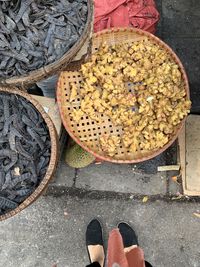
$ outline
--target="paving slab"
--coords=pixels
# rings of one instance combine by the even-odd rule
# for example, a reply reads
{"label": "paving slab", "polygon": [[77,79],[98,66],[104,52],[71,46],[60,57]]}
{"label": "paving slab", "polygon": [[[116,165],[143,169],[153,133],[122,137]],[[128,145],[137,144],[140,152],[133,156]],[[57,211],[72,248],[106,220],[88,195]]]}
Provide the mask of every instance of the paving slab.
{"label": "paving slab", "polygon": [[200,15],[200,1],[196,0],[163,0],[162,3],[163,26],[163,36],[168,38],[171,37],[196,37],[200,37],[200,29],[199,25]]}
{"label": "paving slab", "polygon": [[171,171],[167,172],[167,179],[168,191],[168,195],[171,196],[178,196],[179,194],[183,194],[182,179],[181,181],[180,171]]}
{"label": "paving slab", "polygon": [[199,234],[200,219],[192,215],[199,208],[199,204],[187,203],[168,203],[161,201],[157,201],[144,204],[138,201],[128,200],[130,201],[100,199],[98,200],[88,198],[84,199],[64,196],[59,198],[49,196],[47,197],[42,197],[34,204],[17,216],[1,223],[0,232],[0,266],[13,267],[51,267],[53,263],[57,263],[59,267],[81,267],[88,264],[88,257],[86,252],[84,239],[86,226],[90,219],[95,216],[101,218],[104,223],[104,231],[105,239],[107,239],[108,231],[115,227],[116,223],[121,220],[129,221],[135,228],[138,234],[140,244],[144,249],[147,260],[157,267],[200,267]]}
{"label": "paving slab", "polygon": [[192,83],[190,86],[190,91],[192,103],[192,107],[191,112],[193,114],[200,114],[200,82],[195,82],[197,83]]}
{"label": "paving slab", "polygon": [[197,82],[200,83],[199,79],[200,65],[200,49],[199,51],[200,43],[200,39],[184,38],[165,38],[165,42],[169,44],[172,49],[173,49],[180,58],[189,76],[190,82],[193,83]]}
{"label": "paving slab", "polygon": [[70,167],[65,163],[63,159],[59,161],[56,172],[53,178],[52,183],[52,184],[57,186],[72,187],[74,183],[75,173],[75,169]]}
{"label": "paving slab", "polygon": [[199,78],[200,68],[200,49],[199,51],[200,43],[200,39],[184,38],[166,38],[165,40],[173,49],[180,58],[183,64],[186,69],[189,79],[190,83],[191,94],[191,98],[193,103],[192,107],[192,111],[196,112],[200,112],[200,99],[199,94],[200,82]]}
{"label": "paving slab", "polygon": [[164,174],[153,174],[153,175],[145,173],[135,172],[135,165],[127,165],[113,164],[104,162],[99,165],[93,164],[86,168],[78,170],[76,182],[76,187],[85,189],[94,190],[107,191],[111,191],[123,193],[144,194],[152,195],[155,194],[166,194],[166,178]]}
{"label": "paving slab", "polygon": [[160,18],[159,22],[157,26],[156,36],[160,37],[161,39],[162,37],[162,25],[163,21],[162,10],[162,0],[156,0],[155,3],[156,1],[156,6],[160,14]]}

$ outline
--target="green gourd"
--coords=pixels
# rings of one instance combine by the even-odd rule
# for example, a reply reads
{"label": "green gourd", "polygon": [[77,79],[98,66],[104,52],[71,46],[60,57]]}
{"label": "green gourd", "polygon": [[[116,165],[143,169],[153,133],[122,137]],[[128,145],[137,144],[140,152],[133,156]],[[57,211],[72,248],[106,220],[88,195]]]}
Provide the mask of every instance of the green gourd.
{"label": "green gourd", "polygon": [[91,154],[83,149],[83,148],[76,144],[71,147],[68,148],[65,153],[65,160],[67,164],[71,167],[76,168],[83,168],[89,165],[93,162],[95,161],[95,157]]}

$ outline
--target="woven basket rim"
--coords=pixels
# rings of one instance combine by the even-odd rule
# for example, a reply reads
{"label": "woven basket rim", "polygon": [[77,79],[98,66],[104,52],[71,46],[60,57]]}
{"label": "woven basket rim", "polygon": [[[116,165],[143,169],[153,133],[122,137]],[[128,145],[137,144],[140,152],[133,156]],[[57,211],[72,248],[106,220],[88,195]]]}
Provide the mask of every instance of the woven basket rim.
{"label": "woven basket rim", "polygon": [[[133,164],[143,162],[153,158],[159,155],[169,148],[176,140],[178,137],[185,123],[187,117],[184,118],[179,125],[176,130],[176,132],[172,137],[170,141],[163,147],[160,149],[155,150],[151,153],[147,156],[142,156],[132,160],[120,160],[114,159],[110,157],[101,155],[96,152],[95,152],[89,148],[75,136],[67,122],[66,122],[64,114],[62,110],[62,103],[61,94],[59,90],[61,90],[58,85],[59,85],[59,81],[58,79],[57,88],[57,100],[63,124],[65,128],[69,134],[76,142],[79,145],[88,152],[90,153],[97,158],[101,160],[119,164]],[[121,31],[124,32],[128,31],[130,32],[137,33],[144,36],[148,37],[152,39],[163,46],[170,53],[172,57],[178,64],[181,70],[185,84],[185,88],[188,100],[190,98],[189,81],[184,67],[178,56],[175,53],[167,44],[154,35],[150,33],[143,30],[130,27],[126,27],[128,28],[113,28],[104,30],[93,34],[93,39],[97,38],[99,36],[106,34],[112,34],[112,33]]]}
{"label": "woven basket rim", "polygon": [[43,192],[47,187],[48,184],[52,178],[53,175],[56,169],[56,167],[58,159],[58,139],[55,127],[49,116],[44,110],[42,106],[32,97],[29,94],[14,87],[12,88],[4,87],[0,86],[0,92],[5,92],[21,96],[31,102],[41,115],[45,121],[49,130],[50,137],[51,141],[51,155],[49,165],[46,173],[45,176],[39,185],[31,195],[26,199],[15,209],[5,214],[0,216],[0,221],[2,221],[14,216],[23,210],[34,202]]}
{"label": "woven basket rim", "polygon": [[91,26],[93,15],[94,9],[94,5],[93,1],[89,0],[87,1],[88,9],[88,14],[87,19],[84,30],[83,31],[81,35],[77,41],[63,56],[52,63],[51,63],[36,70],[31,71],[24,75],[14,76],[6,79],[2,78],[0,78],[0,85],[11,86],[16,86],[16,84],[20,84],[22,87],[26,87],[25,86],[41,80],[47,75],[49,76],[49,74],[53,75],[57,73],[59,71],[59,67],[63,65],[68,65],[66,64],[71,62],[71,61],[78,52],[82,47],[89,35],[91,31]]}

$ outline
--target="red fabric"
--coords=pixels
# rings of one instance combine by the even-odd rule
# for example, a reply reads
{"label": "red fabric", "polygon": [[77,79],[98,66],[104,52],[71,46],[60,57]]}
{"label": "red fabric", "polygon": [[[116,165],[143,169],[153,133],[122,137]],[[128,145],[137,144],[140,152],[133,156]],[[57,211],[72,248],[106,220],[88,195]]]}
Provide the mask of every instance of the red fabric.
{"label": "red fabric", "polygon": [[138,247],[139,248],[135,248],[130,251],[131,252],[126,253],[126,257],[128,262],[128,266],[131,267],[145,267],[144,254],[143,250],[142,249]]}
{"label": "red fabric", "polygon": [[118,229],[115,229],[111,231],[109,235],[108,245],[107,260],[107,267],[113,267],[114,264],[118,264],[121,267],[129,267],[127,259],[124,252],[124,248],[122,239],[121,234],[120,234]]}
{"label": "red fabric", "polygon": [[107,267],[145,267],[144,254],[144,253],[142,249],[138,247],[131,250],[130,252],[126,253],[124,251],[123,241],[118,229],[114,229],[114,230],[110,232],[109,236],[108,245],[107,263]]}
{"label": "red fabric", "polygon": [[97,32],[107,28],[118,27],[127,27],[131,26],[145,30],[155,34],[156,29],[156,25],[159,20],[159,14],[156,7],[154,0],[94,0],[95,4],[95,12],[94,31]]}

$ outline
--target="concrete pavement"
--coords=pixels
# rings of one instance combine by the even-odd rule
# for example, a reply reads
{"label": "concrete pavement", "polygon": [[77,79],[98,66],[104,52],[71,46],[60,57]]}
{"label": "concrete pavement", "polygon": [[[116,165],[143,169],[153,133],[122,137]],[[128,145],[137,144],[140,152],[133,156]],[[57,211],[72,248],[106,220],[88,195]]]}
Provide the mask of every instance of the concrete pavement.
{"label": "concrete pavement", "polygon": [[91,199],[90,196],[81,197],[64,195],[61,197],[50,196],[42,197],[33,205],[17,216],[1,223],[0,232],[0,266],[13,267],[51,267],[53,263],[57,263],[59,267],[80,267],[85,266],[88,262],[88,258],[85,246],[84,237],[86,225],[93,216],[101,218],[104,224],[104,236],[107,241],[108,231],[115,227],[116,223],[121,220],[129,221],[135,228],[138,234],[140,244],[144,249],[147,260],[157,267],[200,267],[200,236],[199,232],[200,226],[200,219],[193,215],[200,207],[199,203],[186,203],[168,202],[160,200],[152,201],[143,204],[141,200],[123,199],[116,197],[112,199],[107,199],[99,193],[99,197]]}

